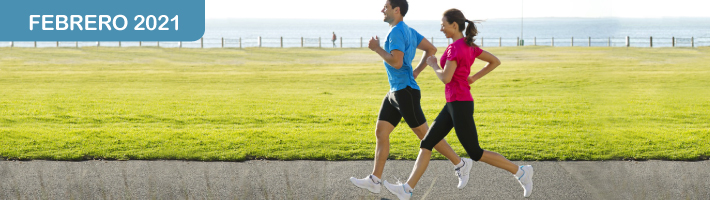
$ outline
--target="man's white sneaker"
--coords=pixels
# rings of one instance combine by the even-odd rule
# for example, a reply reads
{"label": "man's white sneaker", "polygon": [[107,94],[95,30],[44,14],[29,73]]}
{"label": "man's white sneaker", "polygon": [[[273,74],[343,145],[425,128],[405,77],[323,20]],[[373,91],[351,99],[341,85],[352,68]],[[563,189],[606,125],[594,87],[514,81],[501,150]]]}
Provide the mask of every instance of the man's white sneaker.
{"label": "man's white sneaker", "polygon": [[520,183],[524,190],[524,197],[529,197],[532,193],[533,187],[533,183],[532,178],[534,174],[533,167],[530,165],[523,165],[525,166],[520,166],[519,171],[523,173],[520,176],[514,175],[515,178],[518,179],[519,183]]}
{"label": "man's white sneaker", "polygon": [[455,168],[455,174],[457,175],[458,179],[459,182],[457,187],[458,189],[462,189],[466,186],[469,179],[470,172],[471,168],[472,170],[473,160],[469,158],[461,158],[461,160],[464,164],[465,165],[460,168]]}
{"label": "man's white sneaker", "polygon": [[381,183],[374,180],[372,178],[373,175],[369,175],[368,177],[362,179],[358,179],[354,177],[351,177],[350,180],[354,185],[360,188],[366,189],[373,193],[379,194],[381,190]]}
{"label": "man's white sneaker", "polygon": [[408,200],[411,198],[412,194],[412,192],[407,192],[405,189],[405,188],[404,184],[399,183],[395,185],[389,183],[385,180],[383,184],[389,191],[398,197],[398,199],[403,200]]}

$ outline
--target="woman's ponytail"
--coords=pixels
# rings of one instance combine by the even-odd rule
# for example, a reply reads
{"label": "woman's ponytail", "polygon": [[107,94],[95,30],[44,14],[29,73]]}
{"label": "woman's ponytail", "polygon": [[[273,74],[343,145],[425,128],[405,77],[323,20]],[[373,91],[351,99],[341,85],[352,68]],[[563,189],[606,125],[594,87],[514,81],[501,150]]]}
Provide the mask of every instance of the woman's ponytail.
{"label": "woman's ponytail", "polygon": [[465,35],[466,39],[466,43],[470,46],[476,46],[474,42],[475,42],[475,38],[473,37],[477,36],[478,32],[474,21],[466,20],[464,20],[468,23],[468,27],[467,25]]}
{"label": "woman's ponytail", "polygon": [[[462,12],[457,9],[453,8],[444,12],[443,16],[447,18],[448,23],[457,23],[459,27],[459,31],[463,32],[465,36],[465,41],[467,45],[472,46],[476,46],[474,37],[477,36],[478,32],[475,23],[478,23],[482,21],[471,21],[465,18]],[[468,23],[468,26],[465,24]]]}

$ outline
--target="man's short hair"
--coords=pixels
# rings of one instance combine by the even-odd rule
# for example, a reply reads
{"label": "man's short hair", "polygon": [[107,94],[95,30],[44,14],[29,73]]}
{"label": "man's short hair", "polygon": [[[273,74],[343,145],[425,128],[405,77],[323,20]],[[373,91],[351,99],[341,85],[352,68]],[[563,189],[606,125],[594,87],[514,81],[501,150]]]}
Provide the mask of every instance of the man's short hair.
{"label": "man's short hair", "polygon": [[389,0],[390,4],[392,8],[393,9],[397,7],[400,7],[400,12],[403,17],[405,16],[408,10],[408,4],[407,0]]}

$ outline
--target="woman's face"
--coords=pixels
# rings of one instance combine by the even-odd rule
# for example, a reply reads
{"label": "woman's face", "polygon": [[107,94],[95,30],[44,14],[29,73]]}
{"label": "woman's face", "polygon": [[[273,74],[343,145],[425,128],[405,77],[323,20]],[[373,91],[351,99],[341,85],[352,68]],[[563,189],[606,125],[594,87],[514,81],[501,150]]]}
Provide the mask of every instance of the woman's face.
{"label": "woman's face", "polygon": [[448,38],[452,38],[458,30],[458,27],[456,23],[448,23],[448,22],[446,17],[442,17],[441,23],[441,27],[440,31],[443,32],[447,39]]}

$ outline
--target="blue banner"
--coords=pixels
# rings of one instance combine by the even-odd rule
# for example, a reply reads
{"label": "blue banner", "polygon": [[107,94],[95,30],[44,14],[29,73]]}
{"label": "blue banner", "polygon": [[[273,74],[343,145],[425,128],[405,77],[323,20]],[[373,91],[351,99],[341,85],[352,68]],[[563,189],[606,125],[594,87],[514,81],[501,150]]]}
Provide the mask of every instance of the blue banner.
{"label": "blue banner", "polygon": [[205,29],[205,0],[125,0],[117,1],[95,0],[19,0],[17,1],[0,1],[0,41],[193,41],[198,40],[203,36]]}

